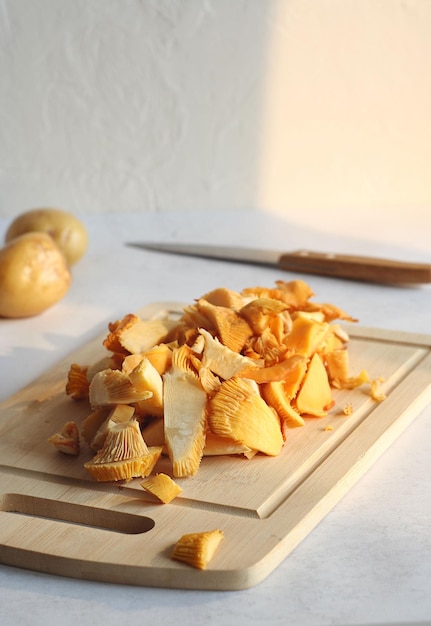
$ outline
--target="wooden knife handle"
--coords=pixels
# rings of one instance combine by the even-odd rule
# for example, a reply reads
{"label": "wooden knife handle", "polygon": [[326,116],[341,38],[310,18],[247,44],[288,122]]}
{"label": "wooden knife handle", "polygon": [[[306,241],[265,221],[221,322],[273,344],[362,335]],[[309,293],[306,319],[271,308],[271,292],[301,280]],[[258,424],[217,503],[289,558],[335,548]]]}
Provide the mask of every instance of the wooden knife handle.
{"label": "wooden knife handle", "polygon": [[426,264],[397,261],[379,258],[311,252],[303,250],[295,252],[282,254],[278,263],[281,268],[298,272],[351,279],[376,283],[410,284],[431,283],[431,264]]}

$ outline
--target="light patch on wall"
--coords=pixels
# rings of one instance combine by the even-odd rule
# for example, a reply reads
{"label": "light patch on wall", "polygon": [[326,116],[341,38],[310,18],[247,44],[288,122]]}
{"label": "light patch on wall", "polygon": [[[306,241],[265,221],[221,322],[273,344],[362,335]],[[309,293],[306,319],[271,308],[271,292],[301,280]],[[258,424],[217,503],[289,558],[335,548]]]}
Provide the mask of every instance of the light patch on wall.
{"label": "light patch on wall", "polygon": [[347,0],[316,1],[312,0],[280,0],[272,18],[272,39],[269,50],[263,140],[260,169],[260,205],[277,211],[307,215],[307,211],[322,210],[328,217],[343,210],[350,220],[352,211],[390,210],[401,214],[408,208],[423,216],[431,204],[430,172],[431,168],[431,69],[428,61],[431,53],[431,4],[420,0],[382,2]]}

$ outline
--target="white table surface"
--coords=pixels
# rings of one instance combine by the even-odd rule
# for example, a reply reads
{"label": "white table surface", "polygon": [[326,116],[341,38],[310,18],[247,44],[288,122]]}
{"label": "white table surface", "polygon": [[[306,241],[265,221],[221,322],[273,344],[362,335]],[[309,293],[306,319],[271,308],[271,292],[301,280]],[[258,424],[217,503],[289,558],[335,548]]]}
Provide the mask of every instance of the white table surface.
{"label": "white table surface", "polygon": [[[273,624],[316,625],[399,624],[431,624],[431,406],[427,407],[331,512],[264,582],[245,591],[213,592],[155,589],[73,580],[0,565],[0,624],[4,626],[41,624],[127,626],[139,623],[184,624]],[[257,285],[272,286],[277,279],[291,279],[296,276],[273,269],[187,258],[124,247],[124,242],[142,239],[213,242],[288,249],[301,248],[385,256],[401,259],[431,261],[429,246],[431,219],[422,224],[407,217],[388,219],[388,213],[370,217],[340,215],[335,221],[317,213],[308,220],[252,211],[208,213],[195,211],[186,213],[152,213],[81,215],[89,231],[90,245],[87,254],[73,269],[73,286],[62,302],[36,318],[18,320],[0,320],[0,400],[7,398],[74,349],[105,330],[108,322],[151,302],[170,301],[189,302],[218,285],[236,289]],[[317,300],[335,303],[357,317],[363,326],[431,334],[431,286],[409,288],[372,285],[319,277],[303,277],[313,288]],[[0,238],[11,220],[0,219]]]}

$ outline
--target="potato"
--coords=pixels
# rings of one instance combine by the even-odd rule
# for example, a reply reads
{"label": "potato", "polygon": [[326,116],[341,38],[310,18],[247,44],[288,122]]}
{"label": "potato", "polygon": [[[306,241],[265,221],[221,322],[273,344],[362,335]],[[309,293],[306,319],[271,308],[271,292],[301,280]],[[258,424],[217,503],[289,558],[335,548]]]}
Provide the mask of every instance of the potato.
{"label": "potato", "polygon": [[0,317],[16,318],[34,316],[40,313],[60,300],[68,292],[71,282],[71,274],[65,257],[53,240],[48,234],[40,232],[30,232],[22,235],[10,241],[0,252]]}
{"label": "potato", "polygon": [[87,248],[88,242],[87,232],[84,226],[76,217],[65,211],[53,208],[38,208],[26,212],[18,216],[11,224],[6,232],[5,241],[8,242],[20,235],[29,232],[45,232],[51,236],[65,256],[69,265],[75,264],[84,254]]}

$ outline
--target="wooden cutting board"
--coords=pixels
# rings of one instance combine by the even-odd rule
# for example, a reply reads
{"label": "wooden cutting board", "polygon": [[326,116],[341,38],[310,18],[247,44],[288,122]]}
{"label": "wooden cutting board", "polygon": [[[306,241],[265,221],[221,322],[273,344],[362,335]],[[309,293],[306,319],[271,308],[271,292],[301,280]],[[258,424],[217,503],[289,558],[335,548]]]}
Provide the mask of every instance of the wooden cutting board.
{"label": "wooden cutting board", "polygon": [[[196,476],[178,481],[183,493],[169,505],[157,504],[143,490],[138,479],[126,484],[101,484],[94,482],[82,465],[91,455],[84,446],[79,458],[63,455],[46,441],[70,419],[80,423],[88,413],[87,404],[72,401],[64,392],[67,373],[72,362],[83,364],[92,363],[106,353],[100,337],[80,348],[27,387],[0,405],[0,559],[3,563],[69,577],[135,585],[195,589],[231,590],[251,587],[266,578],[331,509],[426,405],[431,399],[431,336],[362,328],[351,324],[346,327],[350,336],[349,353],[352,374],[367,368],[371,378],[384,377],[382,389],[388,397],[381,403],[373,401],[366,388],[334,393],[335,405],[326,418],[308,418],[304,427],[291,430],[282,453],[277,458],[257,456],[250,460],[239,457],[205,457]],[[215,529],[223,530],[224,538],[207,570],[201,571],[171,559],[173,546],[182,534]],[[181,304],[163,303],[149,306],[138,312],[144,319],[179,312]],[[164,458],[156,470],[170,472],[169,461]],[[349,402],[353,404],[353,414],[346,416],[341,409]]]}

